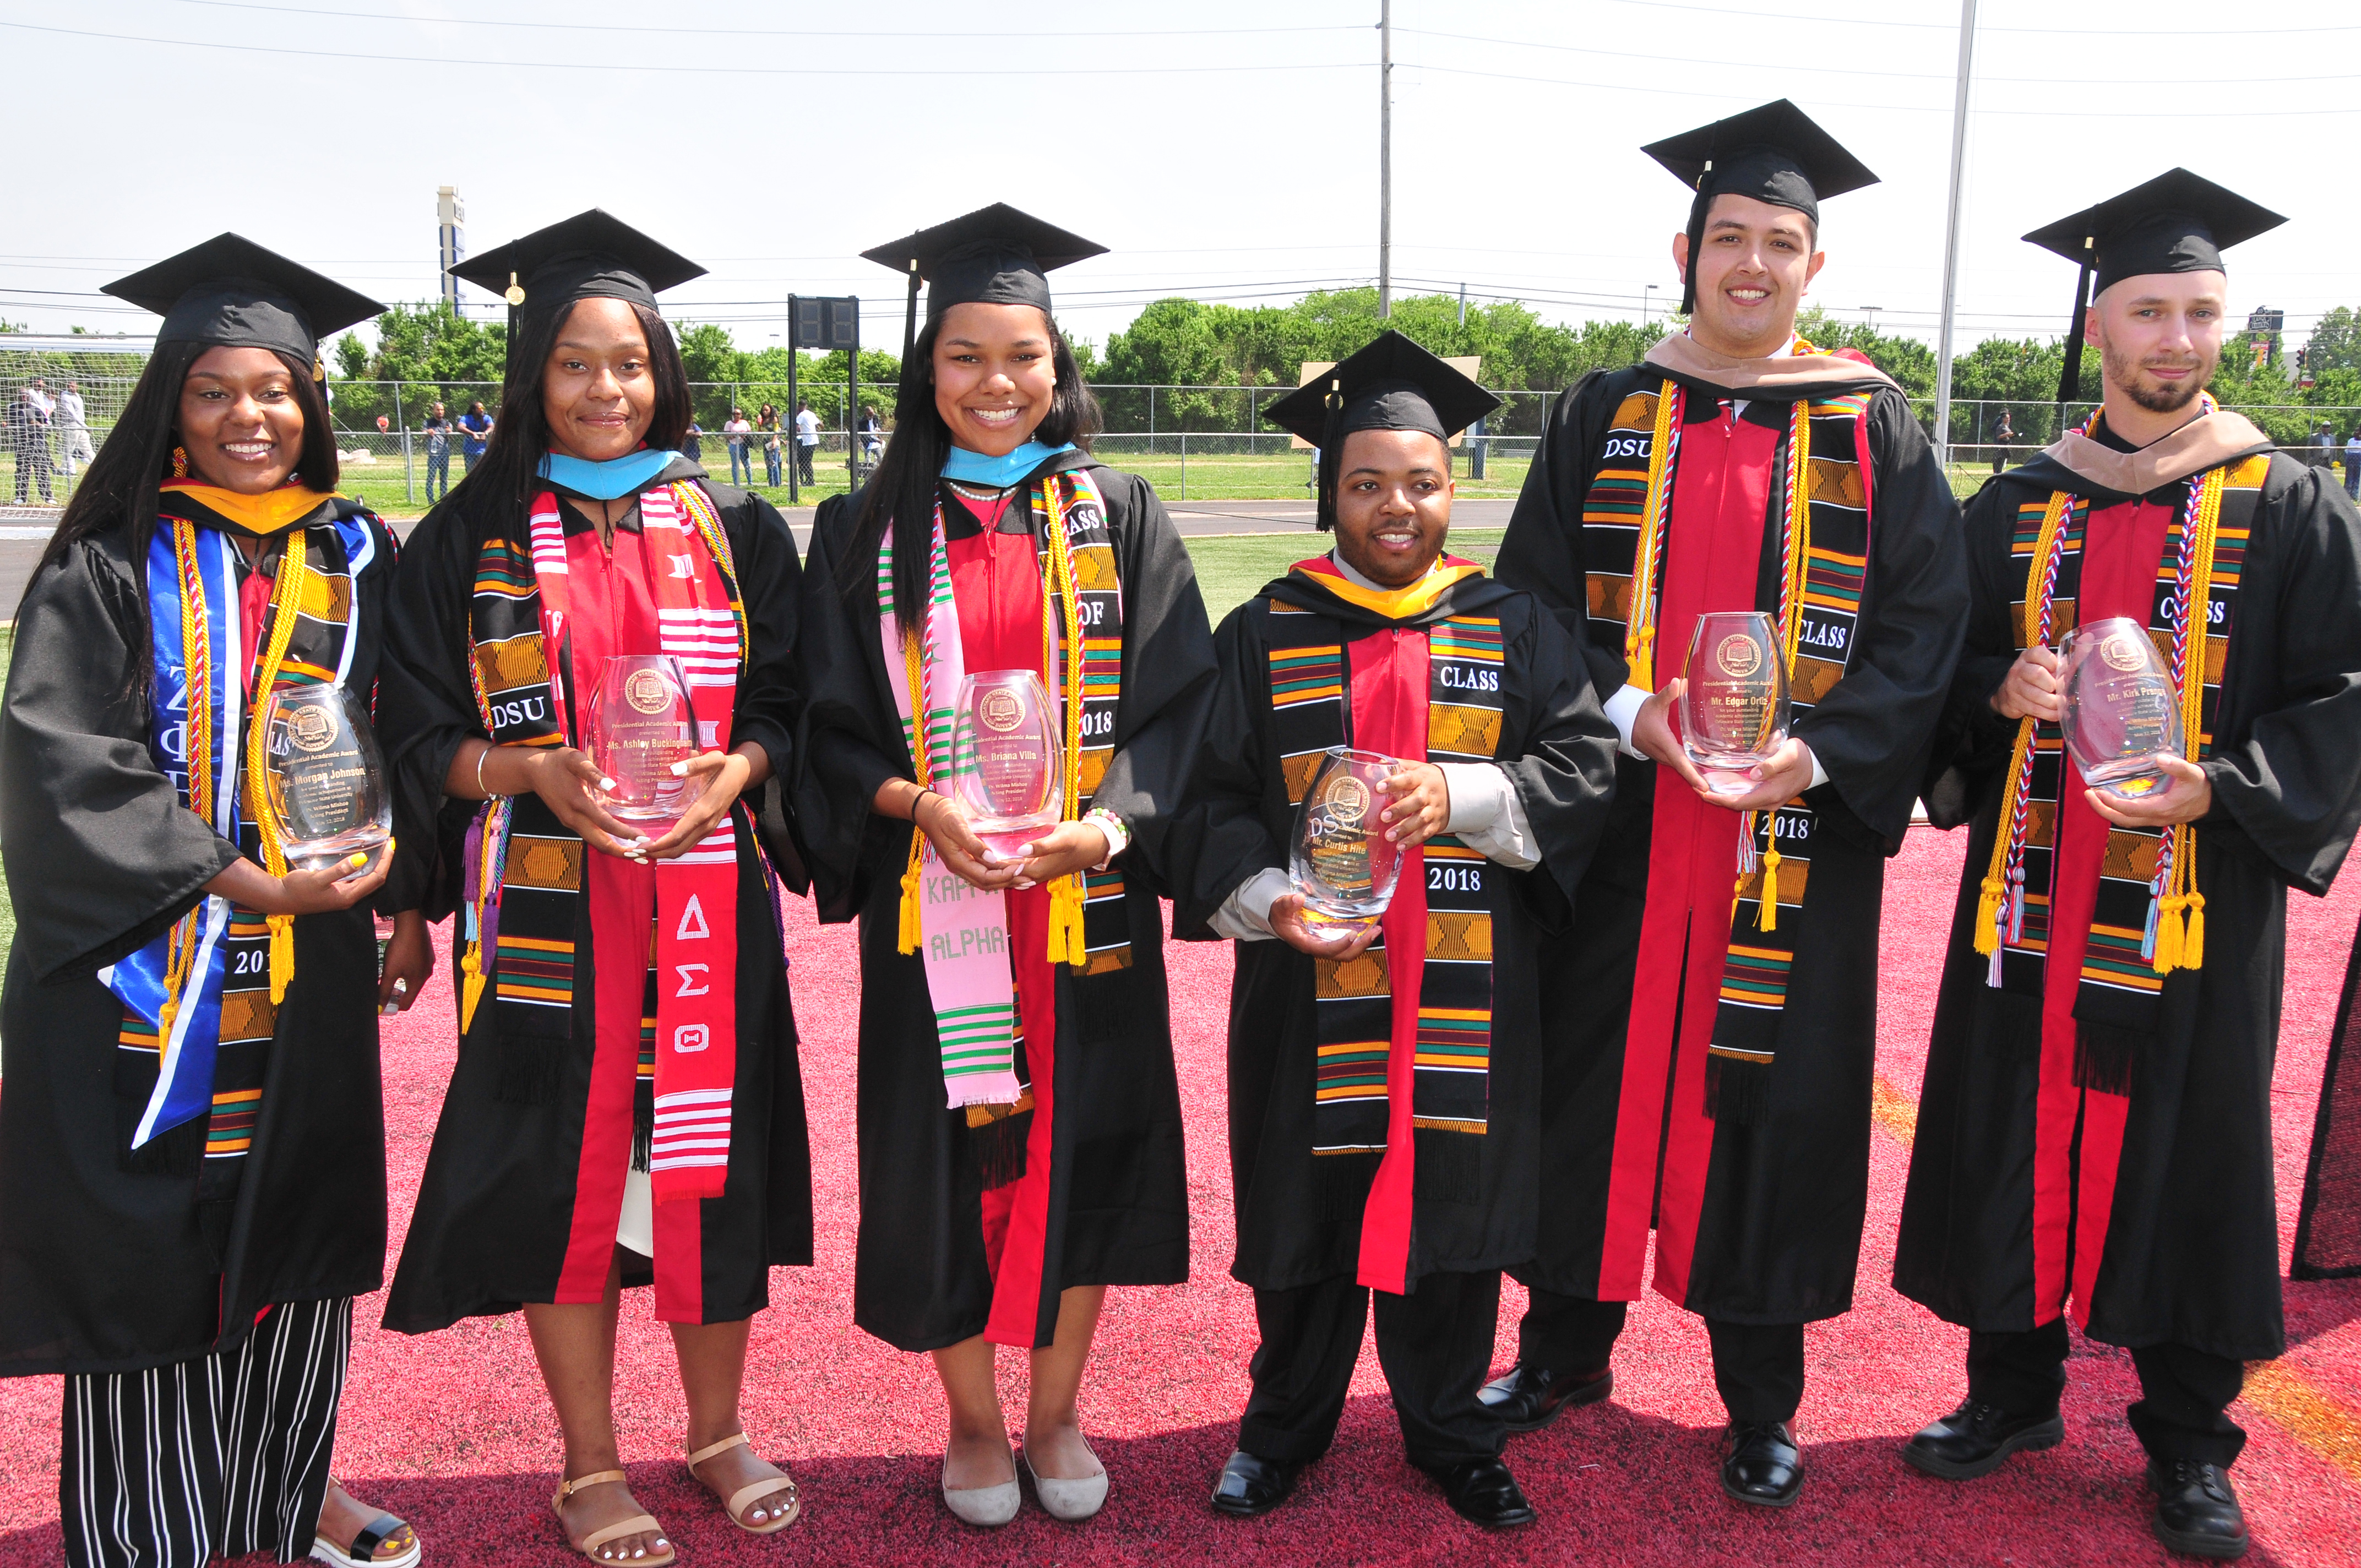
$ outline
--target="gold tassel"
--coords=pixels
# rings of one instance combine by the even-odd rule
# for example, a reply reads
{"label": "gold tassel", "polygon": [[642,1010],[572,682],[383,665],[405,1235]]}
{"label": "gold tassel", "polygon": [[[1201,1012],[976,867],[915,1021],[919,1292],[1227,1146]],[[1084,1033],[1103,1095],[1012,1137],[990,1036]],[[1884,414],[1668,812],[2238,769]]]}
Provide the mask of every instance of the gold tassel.
{"label": "gold tassel", "polygon": [[1777,871],[1782,858],[1773,846],[1764,853],[1761,864],[1761,884],[1758,905],[1758,930],[1767,933],[1775,931],[1777,927],[1778,879]]}
{"label": "gold tassel", "polygon": [[1637,631],[1636,645],[1631,652],[1629,659],[1629,684],[1640,690],[1653,694],[1656,685],[1653,663],[1653,648],[1656,629],[1649,624]]}
{"label": "gold tassel", "polygon": [[1980,883],[1980,894],[1973,935],[1975,952],[1989,958],[1997,948],[2000,905],[2004,885],[1999,877],[1988,875]]}
{"label": "gold tassel", "polygon": [[294,916],[287,915],[271,915],[267,917],[269,932],[269,974],[271,1001],[275,1006],[282,1003],[295,970],[293,925]]}
{"label": "gold tassel", "polygon": [[461,1034],[465,1035],[470,1027],[486,983],[486,977],[482,971],[479,942],[469,942],[461,961],[463,977],[461,998],[462,1025]]}
{"label": "gold tassel", "polygon": [[1050,886],[1050,906],[1048,938],[1048,961],[1054,963],[1063,960],[1081,970],[1088,961],[1084,925],[1084,891],[1082,874],[1077,873],[1060,879]]}
{"label": "gold tassel", "polygon": [[906,954],[918,952],[923,938],[920,906],[920,883],[924,839],[923,832],[914,828],[907,866],[901,880],[897,950]]}
{"label": "gold tassel", "polygon": [[2188,898],[2189,909],[2186,936],[2180,962],[2181,968],[2193,970],[2202,968],[2203,961],[2204,936],[2204,897],[2192,890]]}
{"label": "gold tassel", "polygon": [[2178,894],[2168,894],[2158,900],[2157,934],[2153,961],[2154,972],[2165,974],[2180,966],[2183,950],[2182,899]]}

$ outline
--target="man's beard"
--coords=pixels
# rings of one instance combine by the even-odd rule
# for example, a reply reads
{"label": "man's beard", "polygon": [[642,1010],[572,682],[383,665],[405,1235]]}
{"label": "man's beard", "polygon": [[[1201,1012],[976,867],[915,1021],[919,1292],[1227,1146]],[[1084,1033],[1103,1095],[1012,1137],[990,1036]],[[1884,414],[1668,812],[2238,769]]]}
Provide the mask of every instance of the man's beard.
{"label": "man's beard", "polygon": [[2106,379],[2144,409],[2158,413],[2174,413],[2189,406],[2210,382],[2213,367],[2199,359],[2182,362],[2202,373],[2190,376],[2180,382],[2144,386],[2136,378],[2143,367],[2139,362],[2103,345],[2102,356]]}

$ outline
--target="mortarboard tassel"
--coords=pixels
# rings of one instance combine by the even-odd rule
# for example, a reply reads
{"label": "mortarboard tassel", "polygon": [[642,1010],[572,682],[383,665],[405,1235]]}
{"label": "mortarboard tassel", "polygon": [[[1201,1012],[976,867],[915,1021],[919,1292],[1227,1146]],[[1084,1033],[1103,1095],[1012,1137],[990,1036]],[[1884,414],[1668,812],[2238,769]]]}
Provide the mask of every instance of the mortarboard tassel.
{"label": "mortarboard tassel", "polygon": [[2065,349],[2057,402],[2063,404],[2080,400],[2080,378],[2081,356],[2085,341],[2087,312],[2095,258],[2092,239],[2087,237]]}

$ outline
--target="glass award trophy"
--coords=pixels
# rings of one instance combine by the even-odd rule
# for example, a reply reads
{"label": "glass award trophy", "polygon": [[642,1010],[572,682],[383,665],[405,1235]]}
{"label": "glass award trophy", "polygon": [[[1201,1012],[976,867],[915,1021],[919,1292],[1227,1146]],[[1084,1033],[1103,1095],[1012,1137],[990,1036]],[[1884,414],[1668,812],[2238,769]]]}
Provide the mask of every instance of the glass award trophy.
{"label": "glass award trophy", "polygon": [[683,668],[670,654],[610,655],[588,706],[588,749],[591,760],[614,786],[600,792],[601,803],[615,818],[636,826],[675,823],[703,788],[699,781],[674,776],[673,766],[699,753],[698,730]]}
{"label": "glass award trophy", "polygon": [[1058,711],[1038,674],[1031,670],[999,670],[967,674],[955,700],[951,773],[946,792],[965,816],[972,830],[989,847],[1008,859],[1062,818],[1063,753]]}
{"label": "glass award trophy", "polygon": [[2067,750],[2087,783],[2103,793],[2128,799],[2143,798],[2167,787],[2169,781],[2158,764],[2160,758],[2184,756],[2181,722],[2171,678],[2147,629],[2128,618],[2109,618],[2075,629],[2062,647],[2062,730]]}
{"label": "glass award trophy", "polygon": [[1402,850],[1388,839],[1378,816],[1386,802],[1383,782],[1404,766],[1398,759],[1340,746],[1327,748],[1300,806],[1291,851],[1290,873],[1294,890],[1303,897],[1307,922],[1365,926],[1381,917],[1390,902],[1400,869]]}
{"label": "glass award trophy", "polygon": [[390,838],[390,799],[382,756],[360,700],[343,687],[321,685],[282,687],[272,692],[263,717],[269,762],[264,784],[264,800],[291,869],[318,870],[335,865],[357,852],[366,853],[373,866]]}
{"label": "glass award trophy", "polygon": [[1686,663],[1686,690],[1680,705],[1684,751],[1715,794],[1743,794],[1756,784],[1747,773],[1776,752],[1788,737],[1789,686],[1776,627],[1771,617],[1757,610],[1700,614],[1692,637]]}

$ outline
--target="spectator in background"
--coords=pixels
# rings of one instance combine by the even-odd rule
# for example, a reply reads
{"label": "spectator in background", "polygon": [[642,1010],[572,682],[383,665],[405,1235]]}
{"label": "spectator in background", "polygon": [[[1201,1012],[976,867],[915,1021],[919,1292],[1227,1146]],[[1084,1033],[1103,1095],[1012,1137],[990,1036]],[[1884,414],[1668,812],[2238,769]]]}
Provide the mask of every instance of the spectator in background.
{"label": "spectator in background", "polygon": [[1993,473],[2002,473],[2008,460],[2008,447],[2017,440],[2011,421],[2010,411],[2004,407],[2001,411],[1993,434],[1994,444],[1992,456]]}
{"label": "spectator in background", "polygon": [[761,406],[755,423],[756,431],[763,434],[763,451],[768,484],[772,488],[782,485],[782,455],[780,448],[780,422],[775,406],[766,402]]}
{"label": "spectator in background", "polygon": [[2335,465],[2337,443],[2334,435],[2332,422],[2323,418],[2307,444],[2317,449],[2315,453],[2307,455],[2306,461],[2333,470]]}
{"label": "spectator in background", "polygon": [[882,453],[883,431],[881,422],[873,409],[868,405],[862,405],[859,425],[865,458],[869,462],[874,463]]}
{"label": "spectator in background", "polygon": [[475,466],[483,456],[494,422],[486,411],[483,401],[479,400],[471,402],[467,412],[457,422],[465,433],[464,455],[467,471],[471,473]]}
{"label": "spectator in background", "polygon": [[51,405],[42,380],[37,378],[22,388],[6,408],[8,445],[15,455],[15,499],[17,505],[28,504],[28,488],[36,482],[43,505],[52,504],[49,437]]}
{"label": "spectator in background", "polygon": [[703,433],[700,426],[692,419],[684,435],[680,450],[684,455],[693,462],[701,463],[701,439]]}
{"label": "spectator in background", "polygon": [[449,491],[448,470],[452,423],[442,402],[432,402],[423,428],[428,465],[427,488],[430,507]]}
{"label": "spectator in background", "polygon": [[813,468],[818,437],[818,422],[806,400],[800,403],[794,418],[796,457],[799,479],[803,485],[816,484]]}
{"label": "spectator in background", "polygon": [[730,484],[751,488],[752,472],[750,439],[753,427],[745,418],[741,408],[732,407],[723,429],[730,469]]}
{"label": "spectator in background", "polygon": [[2345,444],[2345,486],[2350,498],[2361,502],[2361,422],[2356,422]]}
{"label": "spectator in background", "polygon": [[69,381],[57,398],[52,415],[53,423],[59,433],[59,475],[70,488],[76,472],[76,464],[91,462],[94,455],[87,426],[85,405],[77,382]]}

